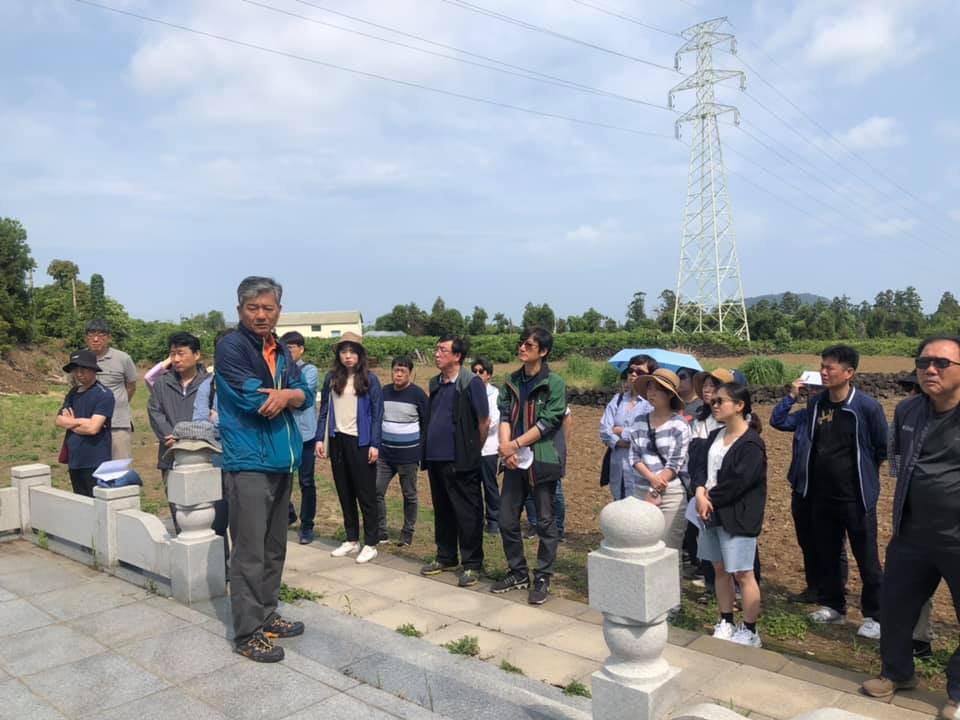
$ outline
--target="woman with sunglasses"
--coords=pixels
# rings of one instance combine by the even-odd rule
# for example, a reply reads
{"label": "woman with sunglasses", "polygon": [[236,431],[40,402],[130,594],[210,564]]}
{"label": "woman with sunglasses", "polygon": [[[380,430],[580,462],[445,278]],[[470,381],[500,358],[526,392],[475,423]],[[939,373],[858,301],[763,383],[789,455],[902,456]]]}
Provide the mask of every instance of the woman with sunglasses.
{"label": "woman with sunglasses", "polygon": [[626,382],[623,390],[614,396],[607,405],[600,422],[600,439],[608,449],[609,457],[609,489],[615,501],[633,495],[633,474],[630,468],[628,456],[630,444],[626,432],[638,415],[650,412],[653,408],[638,389],[638,382],[642,377],[652,374],[658,367],[656,361],[650,356],[641,354],[631,357],[620,378]]}
{"label": "woman with sunglasses", "polygon": [[[696,512],[703,524],[699,538],[699,558],[712,562],[716,574],[715,589],[721,617],[714,630],[713,637],[752,647],[762,646],[756,626],[760,611],[760,590],[754,571],[758,535],[762,529],[766,496],[766,450],[760,435],[760,422],[752,413],[750,393],[745,386],[727,382],[719,387],[711,401],[713,417],[723,426],[710,433],[707,439],[694,442],[690,454],[690,475],[695,491]],[[738,628],[733,625],[735,594],[734,577],[739,584],[742,595],[743,621]]]}
{"label": "woman with sunglasses", "polygon": [[694,438],[706,439],[710,433],[722,427],[722,423],[714,417],[711,402],[718,388],[725,383],[731,383],[735,381],[734,372],[723,368],[717,368],[710,371],[699,372],[693,377],[692,384],[695,392],[698,397],[702,398],[703,404],[695,413],[691,425],[692,434]]}
{"label": "woman with sunglasses", "polygon": [[686,492],[682,482],[686,477],[688,451],[691,435],[689,424],[681,414],[684,404],[679,394],[679,379],[673,371],[660,367],[650,375],[642,377],[637,385],[640,394],[645,395],[652,408],[651,412],[638,415],[633,424],[628,430],[630,446],[628,451],[635,496],[658,505],[663,513],[665,525],[663,540],[667,547],[680,551],[686,522],[682,511],[685,506]]}

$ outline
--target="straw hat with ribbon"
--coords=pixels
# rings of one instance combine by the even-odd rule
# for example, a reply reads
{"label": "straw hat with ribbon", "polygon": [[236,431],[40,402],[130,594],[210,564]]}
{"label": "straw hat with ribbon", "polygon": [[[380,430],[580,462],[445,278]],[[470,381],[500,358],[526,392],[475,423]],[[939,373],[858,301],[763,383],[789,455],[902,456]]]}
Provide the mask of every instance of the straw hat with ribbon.
{"label": "straw hat with ribbon", "polygon": [[641,377],[637,382],[638,395],[645,396],[650,383],[654,382],[673,395],[680,399],[679,390],[680,381],[678,375],[674,372],[665,368],[659,368],[651,374]]}
{"label": "straw hat with ribbon", "polygon": [[696,393],[698,397],[703,397],[702,392],[703,384],[708,377],[712,378],[717,385],[735,382],[735,377],[733,371],[723,368],[717,368],[710,371],[703,371],[696,374],[693,378],[692,382]]}

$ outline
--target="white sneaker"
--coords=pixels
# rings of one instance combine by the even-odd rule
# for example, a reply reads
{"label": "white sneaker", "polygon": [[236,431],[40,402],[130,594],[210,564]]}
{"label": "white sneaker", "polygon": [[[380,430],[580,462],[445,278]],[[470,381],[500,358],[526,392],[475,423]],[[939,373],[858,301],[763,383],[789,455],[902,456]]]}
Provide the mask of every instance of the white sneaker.
{"label": "white sneaker", "polygon": [[714,625],[713,637],[717,639],[728,641],[733,639],[736,629],[733,624],[725,620],[722,620]]}
{"label": "white sneaker", "polygon": [[846,620],[845,616],[841,614],[832,608],[824,606],[815,611],[808,616],[812,622],[820,624],[843,624]]}
{"label": "white sneaker", "polygon": [[857,635],[865,638],[877,640],[881,639],[881,626],[878,621],[870,617],[865,617],[862,624],[857,631]]}
{"label": "white sneaker", "polygon": [[357,542],[348,541],[344,542],[330,553],[332,557],[342,557],[355,552],[359,549],[359,545]]}
{"label": "white sneaker", "polygon": [[757,648],[761,648],[762,644],[761,640],[757,632],[751,631],[741,624],[733,635],[731,641],[737,644]]}
{"label": "white sneaker", "polygon": [[378,556],[378,551],[375,546],[364,545],[356,559],[356,563],[363,564],[372,560]]}

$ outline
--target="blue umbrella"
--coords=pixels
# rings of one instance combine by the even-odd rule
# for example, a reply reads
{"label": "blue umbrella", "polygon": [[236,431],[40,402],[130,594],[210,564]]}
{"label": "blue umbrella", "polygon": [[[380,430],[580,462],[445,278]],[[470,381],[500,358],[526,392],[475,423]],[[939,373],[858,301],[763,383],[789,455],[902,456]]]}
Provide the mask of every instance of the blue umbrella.
{"label": "blue umbrella", "polygon": [[623,349],[610,358],[608,362],[621,371],[626,368],[630,358],[636,355],[647,355],[656,360],[659,366],[675,371],[682,367],[701,371],[703,366],[690,354],[680,353],[657,348],[648,348],[646,349]]}

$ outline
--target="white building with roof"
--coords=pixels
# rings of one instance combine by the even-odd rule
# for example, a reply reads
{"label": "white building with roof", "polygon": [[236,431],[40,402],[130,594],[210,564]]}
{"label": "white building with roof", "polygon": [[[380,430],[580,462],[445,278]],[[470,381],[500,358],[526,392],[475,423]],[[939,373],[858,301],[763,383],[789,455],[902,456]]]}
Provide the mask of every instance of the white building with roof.
{"label": "white building with roof", "polygon": [[306,338],[336,338],[349,331],[362,336],[362,326],[363,320],[361,312],[357,310],[317,312],[290,312],[281,314],[275,329],[278,335],[282,335],[287,332],[296,331],[302,334]]}

